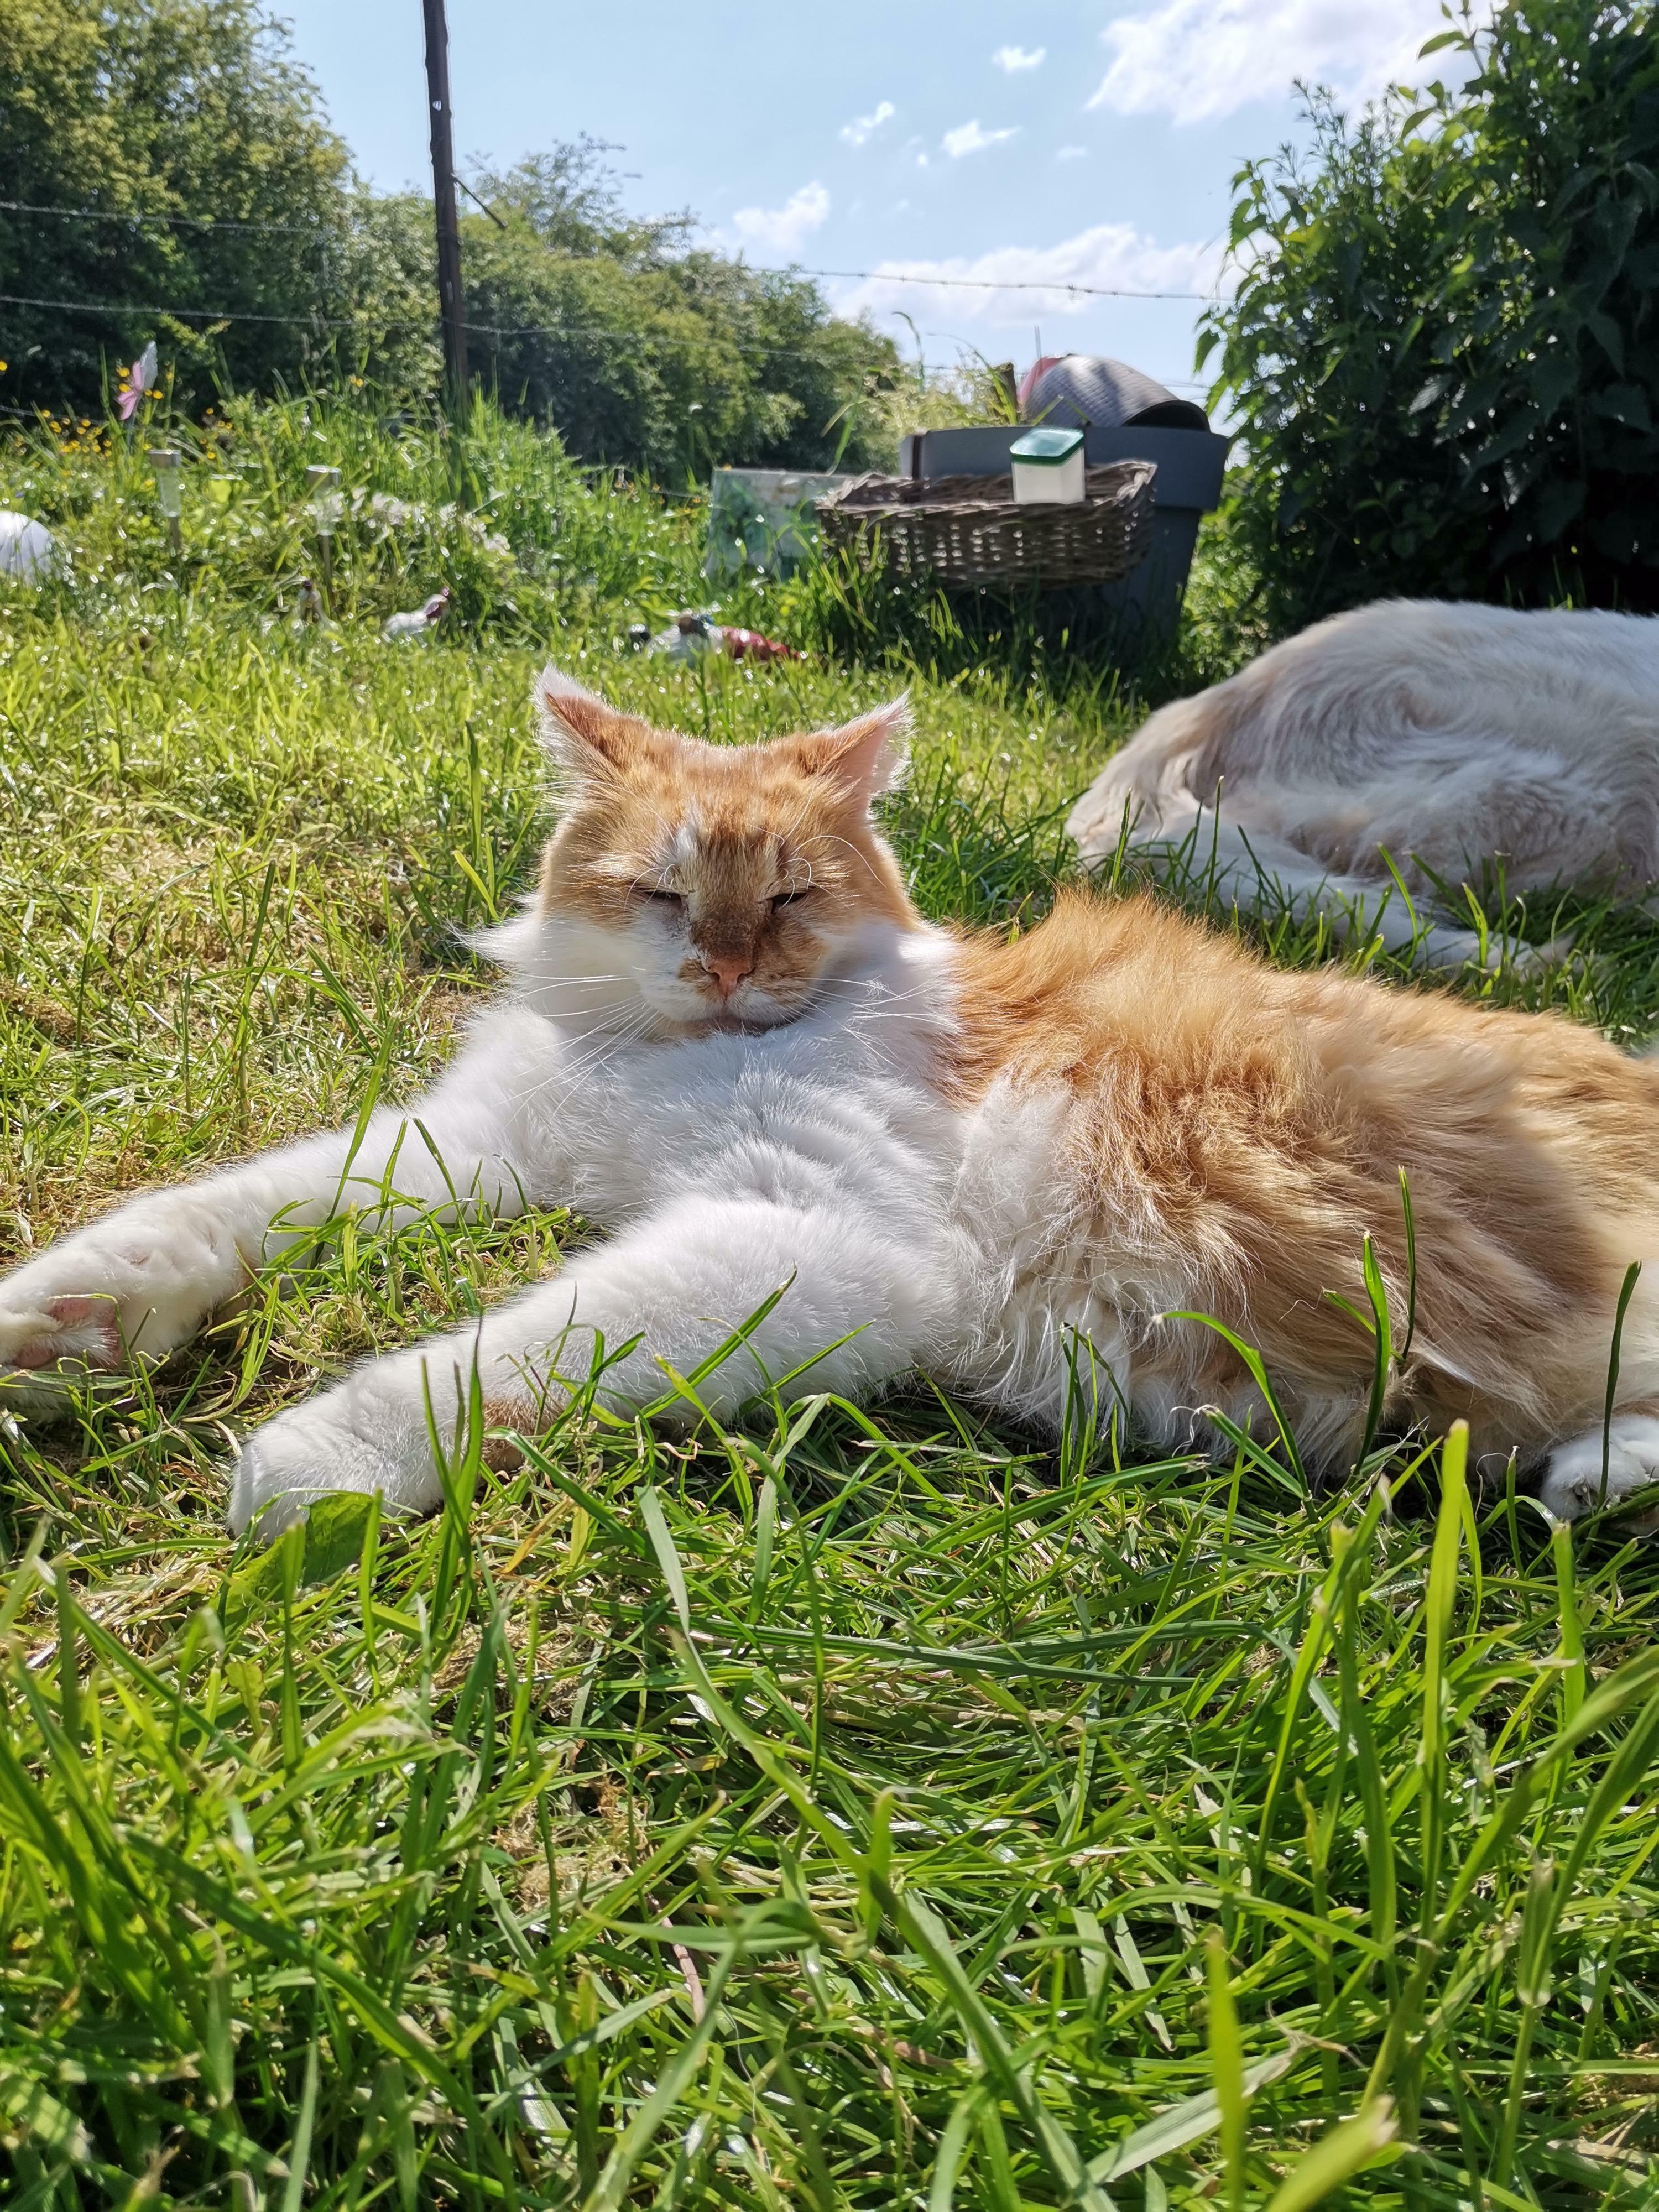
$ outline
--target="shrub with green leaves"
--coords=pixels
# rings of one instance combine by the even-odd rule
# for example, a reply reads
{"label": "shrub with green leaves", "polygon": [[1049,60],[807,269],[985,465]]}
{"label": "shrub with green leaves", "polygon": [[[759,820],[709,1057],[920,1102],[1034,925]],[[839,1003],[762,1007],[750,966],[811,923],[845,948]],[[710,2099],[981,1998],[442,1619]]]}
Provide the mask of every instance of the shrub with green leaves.
{"label": "shrub with green leaves", "polygon": [[1249,488],[1238,516],[1279,629],[1388,593],[1659,609],[1659,42],[1652,0],[1507,0],[1483,28],[1455,24],[1425,47],[1458,63],[1458,76],[1413,98],[1400,92],[1352,123],[1322,94],[1311,99],[1312,148],[1249,163],[1239,173],[1231,239],[1243,276],[1234,299],[1207,315],[1199,359],[1219,350],[1217,398],[1231,406],[1249,449]]}
{"label": "shrub with green leaves", "polygon": [[556,427],[570,452],[636,466],[670,483],[707,478],[710,465],[814,468],[890,466],[894,445],[883,401],[898,380],[898,352],[870,323],[833,317],[817,285],[795,272],[757,268],[697,244],[690,215],[643,220],[628,215],[602,146],[583,139],[475,181],[495,220],[473,213],[462,220],[471,367],[507,407]]}
{"label": "shrub with green leaves", "polygon": [[[252,0],[0,0],[0,132],[8,208],[0,211],[0,291],[8,295],[0,397],[11,404],[57,406],[100,413],[113,368],[158,338],[184,393],[212,394],[216,376],[235,386],[295,377],[331,354],[342,298],[389,284],[393,258],[386,238],[361,236],[349,149],[329,125],[313,84]],[[179,317],[157,317],[157,306],[185,310]],[[89,303],[70,310],[39,302]]]}
{"label": "shrub with green leaves", "polygon": [[[0,295],[6,295],[0,404],[102,419],[118,368],[157,340],[168,399],[191,415],[224,394],[331,385],[356,374],[420,406],[437,393],[435,250],[431,203],[416,194],[376,196],[363,188],[282,27],[250,0],[0,0],[0,140],[7,156],[0,223]],[[867,321],[835,317],[819,286],[798,272],[762,269],[696,242],[693,216],[632,216],[601,143],[583,137],[474,181],[474,196],[492,211],[462,219],[471,374],[507,408],[557,430],[569,453],[679,483],[706,478],[711,464],[815,468],[890,460],[893,444],[884,401],[897,382],[897,349]]]}

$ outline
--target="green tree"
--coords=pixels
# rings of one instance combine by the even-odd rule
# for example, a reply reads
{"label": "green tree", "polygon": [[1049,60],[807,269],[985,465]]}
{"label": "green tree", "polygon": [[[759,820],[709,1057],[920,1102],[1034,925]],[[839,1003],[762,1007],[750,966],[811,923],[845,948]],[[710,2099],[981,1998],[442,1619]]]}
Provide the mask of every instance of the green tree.
{"label": "green tree", "polygon": [[693,245],[696,221],[687,213],[641,220],[626,214],[602,143],[586,138],[473,182],[494,219],[474,214],[463,222],[471,368],[497,388],[503,402],[554,425],[573,453],[643,467],[672,481],[703,474],[713,462],[758,465],[862,466],[886,455],[876,401],[900,374],[896,348],[867,325],[834,319],[817,287],[793,272],[762,270]]}
{"label": "green tree", "polygon": [[1220,349],[1216,401],[1231,404],[1248,458],[1237,517],[1279,629],[1388,592],[1542,602],[1571,595],[1597,604],[1659,609],[1659,55],[1652,0],[1507,0],[1480,28],[1464,17],[1424,50],[1455,52],[1463,73],[1413,98],[1399,93],[1351,125],[1324,95],[1311,96],[1312,149],[1249,164],[1239,173],[1231,240],[1243,276],[1234,299],[1207,317],[1199,360]]}
{"label": "green tree", "polygon": [[[252,0],[0,0],[0,139],[9,156],[0,227],[0,401],[95,410],[115,370],[155,337],[186,407],[222,388],[264,391],[356,373],[405,399],[430,400],[438,386],[433,226],[429,200],[365,192],[286,38]],[[866,325],[835,319],[817,288],[795,273],[759,270],[695,245],[695,217],[630,216],[602,143],[584,137],[475,181],[494,215],[465,219],[464,247],[472,370],[511,406],[556,429],[572,453],[684,482],[719,462],[807,466],[886,458],[879,400],[899,374],[896,348]]]}
{"label": "green tree", "polygon": [[90,303],[73,308],[6,304],[0,394],[12,403],[96,406],[107,368],[157,335],[187,385],[206,386],[216,368],[238,385],[301,375],[334,348],[331,308],[360,264],[348,149],[325,123],[313,82],[289,58],[285,38],[249,0],[0,0],[0,142],[6,148],[6,197],[25,206],[0,211],[0,293],[25,300]]}

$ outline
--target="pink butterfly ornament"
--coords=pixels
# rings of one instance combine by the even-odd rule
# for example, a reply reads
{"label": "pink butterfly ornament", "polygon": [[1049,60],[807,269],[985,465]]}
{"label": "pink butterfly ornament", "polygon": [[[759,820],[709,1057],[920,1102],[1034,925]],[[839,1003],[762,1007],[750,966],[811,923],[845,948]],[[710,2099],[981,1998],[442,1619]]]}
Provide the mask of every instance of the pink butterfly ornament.
{"label": "pink butterfly ornament", "polygon": [[122,422],[131,421],[142,398],[155,383],[158,365],[156,348],[153,340],[147,346],[140,357],[125,374],[127,382],[118,396],[118,410]]}

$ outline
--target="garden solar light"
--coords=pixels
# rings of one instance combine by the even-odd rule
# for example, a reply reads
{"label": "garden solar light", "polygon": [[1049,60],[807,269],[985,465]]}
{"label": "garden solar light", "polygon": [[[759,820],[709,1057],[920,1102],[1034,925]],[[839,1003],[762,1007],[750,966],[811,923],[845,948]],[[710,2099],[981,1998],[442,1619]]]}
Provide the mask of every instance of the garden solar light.
{"label": "garden solar light", "polygon": [[1085,499],[1085,435],[1080,428],[1043,425],[1024,432],[1010,447],[1013,495],[1016,504],[1079,504]]}
{"label": "garden solar light", "polygon": [[311,464],[305,472],[311,495],[311,511],[320,548],[324,598],[331,612],[332,565],[331,540],[343,514],[343,501],[339,489],[341,472],[337,467]]}
{"label": "garden solar light", "polygon": [[319,535],[325,538],[331,536],[343,514],[343,499],[339,490],[341,471],[337,467],[312,464],[306,470],[307,482],[312,494],[312,508],[315,526]]}
{"label": "garden solar light", "polygon": [[150,448],[149,457],[155,471],[158,503],[167,525],[170,542],[175,558],[181,554],[182,549],[179,518],[182,511],[181,456],[179,448]]}

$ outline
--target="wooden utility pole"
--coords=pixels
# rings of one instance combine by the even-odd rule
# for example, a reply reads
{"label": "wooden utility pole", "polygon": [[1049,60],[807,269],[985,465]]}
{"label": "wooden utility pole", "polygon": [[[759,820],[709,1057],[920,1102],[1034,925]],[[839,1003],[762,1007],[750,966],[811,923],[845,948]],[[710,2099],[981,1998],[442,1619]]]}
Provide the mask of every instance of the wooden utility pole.
{"label": "wooden utility pole", "polygon": [[459,415],[468,389],[466,337],[459,230],[444,0],[422,0],[436,229],[437,264],[447,396],[452,412]]}

